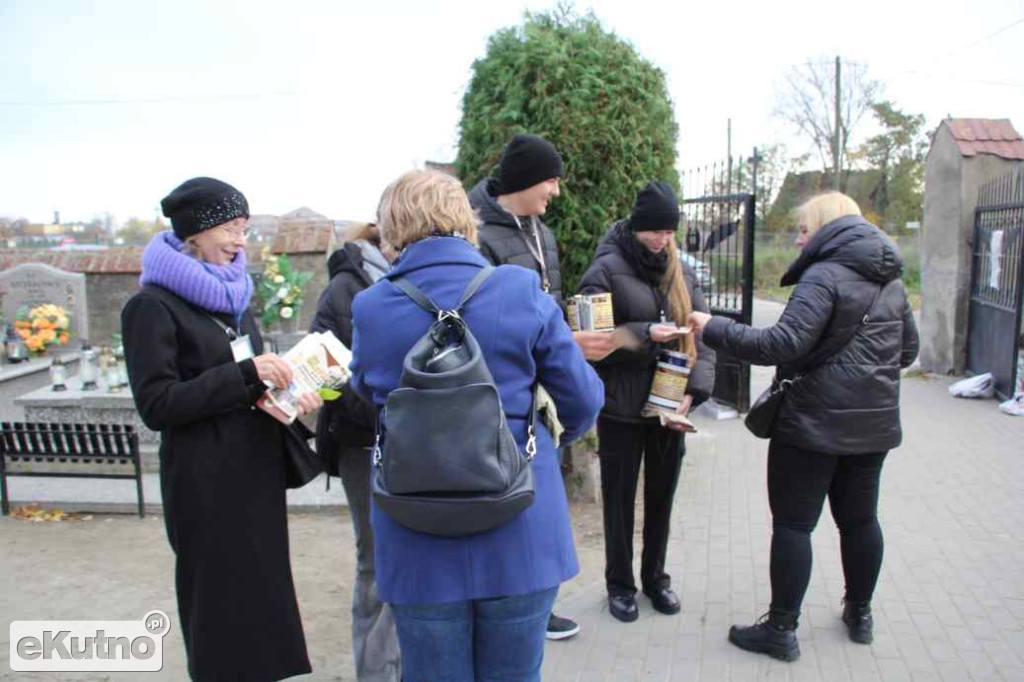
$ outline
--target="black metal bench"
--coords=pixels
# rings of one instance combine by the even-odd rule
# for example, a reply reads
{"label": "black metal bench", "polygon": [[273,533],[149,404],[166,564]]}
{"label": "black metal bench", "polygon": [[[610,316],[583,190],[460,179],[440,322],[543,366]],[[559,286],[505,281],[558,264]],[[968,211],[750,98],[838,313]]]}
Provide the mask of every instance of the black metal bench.
{"label": "black metal bench", "polygon": [[99,478],[104,479],[136,479],[139,517],[144,517],[144,499],[138,435],[132,425],[4,422],[0,424],[0,494],[3,515],[8,515],[10,511],[7,483],[8,476]]}

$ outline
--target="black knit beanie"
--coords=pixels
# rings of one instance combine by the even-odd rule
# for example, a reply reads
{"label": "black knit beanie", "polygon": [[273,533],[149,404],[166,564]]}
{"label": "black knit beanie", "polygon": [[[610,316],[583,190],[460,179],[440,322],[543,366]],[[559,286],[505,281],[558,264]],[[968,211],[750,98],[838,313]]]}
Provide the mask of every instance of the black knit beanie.
{"label": "black knit beanie", "polygon": [[663,181],[651,181],[638,194],[629,221],[629,228],[635,232],[642,231],[675,230],[678,225],[680,216],[678,199],[670,185]]}
{"label": "black knit beanie", "polygon": [[173,231],[176,237],[183,241],[192,236],[240,217],[249,217],[249,208],[245,196],[235,188],[222,181],[206,177],[197,177],[186,181],[177,187],[161,201],[162,214],[170,219]]}
{"label": "black knit beanie", "polygon": [[517,192],[552,178],[561,177],[564,173],[563,159],[551,143],[539,136],[528,134],[517,134],[507,144],[499,161],[498,178],[498,191],[503,195]]}

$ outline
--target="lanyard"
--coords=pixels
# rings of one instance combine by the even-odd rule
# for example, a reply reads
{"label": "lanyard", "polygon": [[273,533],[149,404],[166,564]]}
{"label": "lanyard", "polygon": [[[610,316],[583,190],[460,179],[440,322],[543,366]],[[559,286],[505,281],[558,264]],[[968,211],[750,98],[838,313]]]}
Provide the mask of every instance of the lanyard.
{"label": "lanyard", "polygon": [[530,224],[535,243],[531,242],[525,233],[518,216],[512,214],[519,230],[519,232],[530,253],[540,266],[543,290],[548,293],[551,287],[543,251],[543,246],[541,242],[540,231],[536,223],[536,217],[530,216]]}
{"label": "lanyard", "polygon": [[239,337],[240,329],[240,323],[238,332],[237,332],[215,316],[207,312],[207,316],[217,324],[226,334],[231,341],[235,340]]}

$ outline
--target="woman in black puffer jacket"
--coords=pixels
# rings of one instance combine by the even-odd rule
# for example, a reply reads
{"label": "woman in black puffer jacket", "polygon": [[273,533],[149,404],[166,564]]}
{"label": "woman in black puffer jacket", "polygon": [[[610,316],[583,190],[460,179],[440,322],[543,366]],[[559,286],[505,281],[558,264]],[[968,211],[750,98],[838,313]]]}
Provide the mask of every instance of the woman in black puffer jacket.
{"label": "woman in black puffer jacket", "polygon": [[880,474],[887,452],[900,444],[899,394],[900,370],[913,362],[918,352],[918,334],[900,277],[903,264],[897,246],[880,230],[862,218],[856,202],[835,191],[812,199],[799,209],[800,233],[796,242],[803,251],[781,280],[783,286],[797,284],[779,321],[772,327],[757,330],[723,318],[694,313],[689,320],[704,331],[704,342],[754,364],[777,365],[777,380],[802,376],[788,390],[775,419],[768,453],[768,491],[773,520],[770,567],[772,599],[768,615],[752,627],[732,627],[728,638],[739,647],[791,662],[800,655],[795,631],[803,597],[809,581],[812,557],[810,538],[827,495],[840,535],[846,594],[842,618],[853,641],[868,644],[872,639],[871,599],[881,567],[883,540],[877,514]]}
{"label": "woman in black puffer jacket", "polygon": [[[674,240],[679,220],[679,203],[669,184],[652,181],[639,194],[630,218],[615,223],[599,244],[595,260],[583,276],[579,291],[585,294],[611,292],[615,326],[629,328],[641,343],[637,349],[620,348],[595,364],[605,386],[605,405],[598,420],[598,429],[606,556],[606,583],[610,614],[626,623],[637,619],[636,588],[632,567],[635,499],[640,465],[644,462],[644,518],[641,587],[658,612],[676,614],[681,608],[665,569],[670,516],[685,447],[682,432],[661,426],[658,419],[642,414],[652,385],[659,349],[680,350],[680,343],[663,323],[682,326],[692,310],[708,311],[694,272],[681,264]],[[682,351],[690,356],[692,368],[685,397],[677,412],[684,414],[710,396],[713,390],[715,354],[692,335],[683,336]]]}
{"label": "woman in black puffer jacket", "polygon": [[[343,390],[339,400],[327,402],[318,415],[316,438],[317,452],[329,453],[329,475],[340,476],[345,491],[356,540],[357,560],[352,607],[352,638],[357,679],[379,682],[398,682],[401,678],[400,656],[393,614],[389,606],[378,599],[375,581],[374,542],[370,519],[369,480],[371,464],[370,447],[373,443],[377,410],[350,390]],[[332,253],[328,261],[330,281],[320,298],[310,331],[331,331],[348,348],[352,348],[352,307],[355,296],[374,283],[390,270],[390,265],[382,252],[378,228],[371,223],[357,228],[343,247]]]}

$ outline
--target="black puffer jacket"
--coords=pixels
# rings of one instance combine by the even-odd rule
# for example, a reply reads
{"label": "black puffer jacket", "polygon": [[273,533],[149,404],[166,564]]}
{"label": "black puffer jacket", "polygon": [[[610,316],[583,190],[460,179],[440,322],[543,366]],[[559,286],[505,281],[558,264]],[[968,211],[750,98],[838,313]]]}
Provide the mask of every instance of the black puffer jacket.
{"label": "black puffer jacket", "polygon": [[[331,331],[349,349],[352,345],[352,302],[356,294],[373,284],[373,279],[364,266],[363,252],[355,242],[349,242],[332,254],[328,261],[329,283],[318,301],[317,309],[311,324],[311,331]],[[316,441],[318,451],[331,453],[331,473],[336,476],[336,458],[340,447],[367,447],[373,444],[375,430],[376,410],[356,395],[354,391],[343,390],[342,395],[338,400],[325,403],[317,418]]]}
{"label": "black puffer jacket", "polygon": [[[619,349],[594,365],[605,384],[605,404],[600,416],[615,421],[637,423],[643,421],[641,413],[650,391],[659,347],[678,351],[678,343],[659,346],[650,340],[649,326],[660,321],[663,310],[667,319],[673,319],[665,293],[638,275],[632,262],[617,242],[616,232],[622,221],[614,224],[599,243],[594,260],[582,277],[580,294],[611,292],[616,327],[627,326],[642,342],[642,347],[635,350]],[[694,407],[708,398],[714,390],[715,352],[705,346],[699,334],[696,339],[698,358],[689,378],[687,393],[693,396]],[[683,264],[684,279],[695,311],[708,312],[708,307],[694,270]],[[636,239],[630,233],[627,238]]]}
{"label": "black puffer jacket", "polygon": [[[899,445],[902,437],[899,414],[900,368],[909,366],[916,357],[920,340],[900,277],[903,264],[897,246],[880,230],[859,216],[846,216],[820,228],[782,279],[782,286],[797,284],[779,321],[772,327],[757,330],[720,317],[713,318],[704,331],[705,344],[730,351],[741,359],[758,365],[778,365],[778,376],[785,378],[806,373],[788,392],[776,418],[772,437],[791,446],[833,454],[860,454],[887,451]],[[877,298],[864,325],[857,330],[877,291]],[[856,336],[843,348],[843,340],[857,329]]]}
{"label": "black puffer jacket", "polygon": [[564,304],[557,244],[552,232],[538,217],[534,220],[522,219],[522,229],[517,224],[515,218],[498,203],[493,191],[493,180],[482,180],[469,193],[470,204],[477,210],[482,222],[478,229],[479,250],[492,265],[513,264],[533,270],[543,277],[540,266],[527,244],[536,244],[531,221],[540,232],[549,285],[548,292],[564,310]]}

